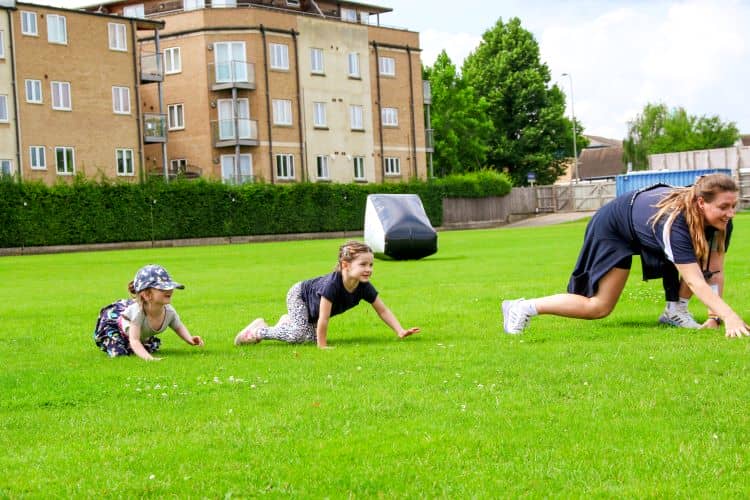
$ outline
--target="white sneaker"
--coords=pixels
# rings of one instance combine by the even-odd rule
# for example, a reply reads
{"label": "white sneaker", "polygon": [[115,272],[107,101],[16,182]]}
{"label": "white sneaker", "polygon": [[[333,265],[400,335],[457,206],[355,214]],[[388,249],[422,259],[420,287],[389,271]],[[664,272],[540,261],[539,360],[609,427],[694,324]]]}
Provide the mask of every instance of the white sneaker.
{"label": "white sneaker", "polygon": [[528,325],[531,316],[525,311],[521,304],[525,299],[521,298],[516,300],[506,300],[502,302],[503,324],[504,331],[509,334],[520,334]]}
{"label": "white sneaker", "polygon": [[667,305],[661,314],[658,319],[659,323],[677,327],[696,329],[700,329],[702,325],[696,322],[692,315],[686,307],[682,307],[678,306],[671,308]]}

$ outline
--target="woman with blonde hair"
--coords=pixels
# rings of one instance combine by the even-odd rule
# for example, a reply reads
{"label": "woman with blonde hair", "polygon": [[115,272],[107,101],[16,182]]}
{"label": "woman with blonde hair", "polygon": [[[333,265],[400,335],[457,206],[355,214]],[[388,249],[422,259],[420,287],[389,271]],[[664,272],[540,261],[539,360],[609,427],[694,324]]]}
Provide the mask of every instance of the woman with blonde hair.
{"label": "woman with blonde hair", "polygon": [[[622,195],[601,208],[592,218],[586,229],[583,247],[565,293],[532,299],[504,300],[502,306],[504,331],[511,334],[522,333],[534,315],[547,314],[584,319],[598,319],[609,315],[616,305],[628,278],[633,255],[640,255],[644,280],[668,277],[674,267],[682,280],[681,309],[670,311],[687,324],[693,318],[687,310],[687,297],[694,295],[709,308],[709,319],[704,326],[717,326],[723,321],[727,338],[750,335],[747,325],[721,297],[724,277],[716,274],[723,266],[723,258],[738,200],[738,187],[731,177],[721,174],[700,176],[692,187],[654,186]],[[683,326],[679,321],[664,321],[660,321]],[[662,316],[668,316],[669,304]]]}

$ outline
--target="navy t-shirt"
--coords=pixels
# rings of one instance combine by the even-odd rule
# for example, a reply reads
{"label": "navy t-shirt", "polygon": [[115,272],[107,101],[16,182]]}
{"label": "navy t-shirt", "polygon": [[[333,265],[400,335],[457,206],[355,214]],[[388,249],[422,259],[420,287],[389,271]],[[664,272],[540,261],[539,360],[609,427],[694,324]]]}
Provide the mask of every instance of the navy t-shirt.
{"label": "navy t-shirt", "polygon": [[320,296],[324,297],[332,303],[331,317],[354,307],[362,300],[372,303],[376,300],[378,293],[371,283],[359,283],[356,289],[350,293],[344,287],[342,275],[339,271],[301,282],[301,296],[308,309],[310,323],[316,323],[319,317],[320,309]]}
{"label": "navy t-shirt", "polygon": [[676,264],[683,264],[696,263],[697,259],[685,217],[682,213],[678,214],[671,226],[665,229],[665,224],[669,216],[662,217],[653,228],[650,219],[659,210],[655,205],[672,189],[669,187],[661,187],[645,191],[637,196],[632,208],[633,226],[637,238],[641,246],[653,252],[657,252],[663,255],[670,261]]}

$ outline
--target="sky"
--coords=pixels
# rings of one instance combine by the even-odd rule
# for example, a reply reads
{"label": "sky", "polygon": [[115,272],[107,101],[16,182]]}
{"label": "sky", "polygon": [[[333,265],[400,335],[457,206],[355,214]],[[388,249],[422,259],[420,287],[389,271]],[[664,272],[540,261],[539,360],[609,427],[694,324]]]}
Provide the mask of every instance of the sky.
{"label": "sky", "polygon": [[[443,49],[459,69],[465,57],[479,45],[484,32],[492,28],[499,19],[519,18],[523,27],[533,34],[540,47],[541,60],[550,70],[551,84],[557,83],[566,95],[568,117],[573,113],[586,134],[621,139],[626,135],[628,122],[636,118],[647,103],[662,103],[671,108],[682,107],[691,115],[719,116],[723,122],[734,122],[742,133],[750,134],[750,103],[742,104],[750,84],[750,0],[373,0],[361,0],[365,3],[392,8],[392,12],[380,16],[381,24],[419,32],[423,64],[430,66]],[[92,0],[31,0],[36,3],[73,8],[92,3]]]}

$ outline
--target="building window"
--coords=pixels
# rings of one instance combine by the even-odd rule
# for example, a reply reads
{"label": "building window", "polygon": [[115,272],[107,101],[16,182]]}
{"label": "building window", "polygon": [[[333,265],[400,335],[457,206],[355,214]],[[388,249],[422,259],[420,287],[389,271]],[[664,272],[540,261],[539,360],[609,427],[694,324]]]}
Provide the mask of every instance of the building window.
{"label": "building window", "polygon": [[243,82],[248,82],[248,66],[246,62],[246,49],[245,42],[218,42],[214,43],[215,61],[216,83]]}
{"label": "building window", "polygon": [[38,36],[37,19],[36,12],[21,11],[21,31],[23,35]]}
{"label": "building window", "polygon": [[364,130],[363,119],[363,106],[357,105],[350,105],[350,124],[352,130]]}
{"label": "building window", "polygon": [[5,57],[5,43],[4,38],[5,40],[5,35],[3,30],[0,30],[0,59],[4,59]]}
{"label": "building window", "polygon": [[294,158],[292,154],[275,154],[276,171],[276,175],[278,179],[295,179],[294,170]]}
{"label": "building window", "polygon": [[328,164],[329,157],[326,155],[317,155],[316,158],[316,173],[317,179],[323,180],[327,180],[330,178]]}
{"label": "building window", "polygon": [[381,113],[383,126],[394,127],[398,127],[398,112],[397,108],[383,107]]}
{"label": "building window", "polygon": [[271,61],[271,68],[281,70],[288,70],[289,68],[288,46],[284,44],[270,43]]}
{"label": "building window", "polygon": [[327,128],[326,107],[326,103],[322,102],[313,102],[313,111],[314,127],[319,128]]}
{"label": "building window", "polygon": [[47,167],[46,162],[46,154],[44,146],[30,146],[29,149],[30,163],[31,169],[38,170],[46,170]]}
{"label": "building window", "polygon": [[291,100],[273,99],[273,123],[276,125],[292,125],[292,104]]}
{"label": "building window", "polygon": [[183,158],[179,159],[170,159],[170,172],[177,174],[181,174],[186,172],[187,168],[187,160]]}
{"label": "building window", "polygon": [[324,53],[323,49],[315,48],[311,48],[311,72],[315,74],[324,74]]}
{"label": "building window", "polygon": [[365,158],[362,156],[356,156],[353,158],[354,178],[356,180],[365,180],[365,176],[364,165]]}
{"label": "building window", "polygon": [[71,97],[71,87],[69,82],[65,82],[51,81],[52,109],[59,110],[72,110]]}
{"label": "building window", "polygon": [[292,7],[299,7],[300,5],[300,1],[298,0],[286,0],[286,5]]}
{"label": "building window", "polygon": [[357,11],[353,9],[345,8],[341,8],[341,18],[343,21],[352,22],[357,22]]}
{"label": "building window", "polygon": [[128,5],[123,7],[123,16],[127,17],[136,18],[145,18],[145,11],[144,4],[135,4],[133,5]]}
{"label": "building window", "polygon": [[252,156],[249,154],[241,154],[239,157],[239,171],[235,171],[236,155],[221,155],[221,164],[222,182],[226,184],[241,184],[253,181],[252,163]]}
{"label": "building window", "polygon": [[236,7],[237,5],[237,1],[235,0],[212,0],[211,5],[211,7],[216,8],[227,8]]}
{"label": "building window", "polygon": [[127,51],[126,27],[124,24],[114,23],[108,23],[109,48],[113,50],[122,51]]}
{"label": "building window", "polygon": [[0,159],[0,176],[13,176],[13,165],[12,160],[8,159]]}
{"label": "building window", "polygon": [[55,147],[56,171],[58,175],[72,175],[75,171],[75,161],[74,148],[70,147]]}
{"label": "building window", "polygon": [[400,175],[400,159],[396,157],[384,157],[385,165],[385,175]]}
{"label": "building window", "polygon": [[205,7],[205,0],[184,0],[184,10],[187,11],[201,9]]}
{"label": "building window", "polygon": [[9,122],[8,104],[7,95],[0,95],[0,122]]}
{"label": "building window", "polygon": [[41,80],[36,80],[26,79],[25,82],[26,97],[26,101],[30,103],[36,103],[38,104],[43,102],[42,97],[42,87]]}
{"label": "building window", "polygon": [[134,164],[133,149],[116,149],[117,175],[124,176],[134,176]]}
{"label": "building window", "polygon": [[47,20],[48,40],[50,43],[63,44],[67,44],[66,18],[63,16],[52,14],[47,14]]}
{"label": "building window", "polygon": [[184,117],[184,105],[180,103],[181,104],[176,104],[168,105],[168,130],[180,130],[185,128]]}
{"label": "building window", "polygon": [[390,76],[395,76],[395,59],[391,57],[379,57],[379,71],[381,75]]}
{"label": "building window", "polygon": [[130,96],[128,87],[115,86],[112,87],[113,109],[114,113],[119,114],[130,114],[131,110],[130,103]]}
{"label": "building window", "polygon": [[181,51],[180,47],[171,47],[165,49],[163,53],[165,73],[168,74],[172,74],[181,72]]}
{"label": "building window", "polygon": [[360,74],[359,53],[348,53],[348,77],[358,78],[361,76]]}

